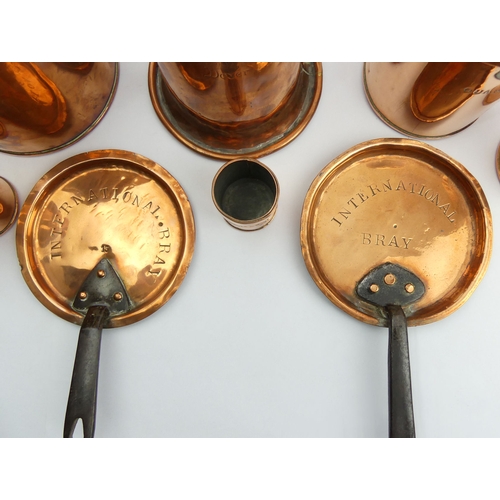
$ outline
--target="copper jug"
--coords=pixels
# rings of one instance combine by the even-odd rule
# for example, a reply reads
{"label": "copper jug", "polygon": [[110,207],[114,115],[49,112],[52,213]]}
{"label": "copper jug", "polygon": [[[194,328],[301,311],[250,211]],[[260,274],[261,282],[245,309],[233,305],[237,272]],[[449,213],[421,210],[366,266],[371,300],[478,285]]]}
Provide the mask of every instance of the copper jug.
{"label": "copper jug", "polygon": [[0,151],[15,154],[40,154],[50,152],[72,144],[84,136],[97,125],[109,108],[115,93],[118,77],[118,64],[105,62],[91,63],[2,62],[0,66]]}
{"label": "copper jug", "polygon": [[400,63],[382,62],[371,62],[364,65],[364,81],[365,91],[370,104],[379,117],[393,128],[406,135],[422,138],[437,138],[457,133],[470,125],[496,101],[500,98],[500,63],[465,62]]}

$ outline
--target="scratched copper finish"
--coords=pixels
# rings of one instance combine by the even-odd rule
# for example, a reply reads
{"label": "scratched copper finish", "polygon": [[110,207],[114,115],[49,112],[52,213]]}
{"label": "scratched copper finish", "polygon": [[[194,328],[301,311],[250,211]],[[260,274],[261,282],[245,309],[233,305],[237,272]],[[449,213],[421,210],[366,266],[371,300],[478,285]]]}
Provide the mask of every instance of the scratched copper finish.
{"label": "scratched copper finish", "polygon": [[0,235],[7,231],[14,223],[16,219],[18,211],[18,197],[14,188],[7,180],[0,176]]}
{"label": "scratched copper finish", "polygon": [[103,150],[81,154],[61,162],[40,179],[29,195],[20,213],[17,234],[17,251],[24,278],[34,295],[52,312],[73,323],[80,324],[84,317],[72,310],[71,305],[79,288],[89,273],[102,258],[108,258],[124,283],[133,305],[131,312],[111,319],[109,326],[114,327],[130,324],[151,314],[166,302],[180,285],[186,273],[193,253],[195,233],[192,211],[185,193],[176,180],[158,164],[138,154],[116,150]]}
{"label": "scratched copper finish", "polygon": [[403,134],[423,138],[436,138],[457,133],[470,125],[495,102],[500,98],[500,63],[463,62],[401,63],[381,63],[371,62],[364,65],[364,79],[365,91],[370,104],[378,116],[390,126]]}
{"label": "scratched copper finish", "polygon": [[306,266],[321,291],[337,306],[357,319],[375,325],[386,326],[386,320],[376,307],[360,299],[355,292],[357,282],[375,267],[386,262],[401,265],[417,275],[424,283],[426,291],[421,299],[405,308],[409,326],[426,324],[447,316],[464,304],[482,279],[490,259],[492,247],[492,223],[488,203],[478,182],[462,165],[442,152],[421,142],[407,139],[379,139],[357,145],[335,159],[323,169],[313,182],[305,199],[301,221],[301,244]]}
{"label": "scratched copper finish", "polygon": [[67,146],[79,140],[96,126],[107,111],[113,99],[118,79],[118,64],[101,62],[86,63],[2,62],[0,66],[0,151],[13,154],[38,154],[47,153]]}
{"label": "scratched copper finish", "polygon": [[263,156],[283,147],[299,135],[312,118],[320,98],[322,86],[322,67],[320,63],[162,63],[150,63],[149,74],[149,89],[154,108],[163,124],[180,141],[197,152],[216,158],[228,159]]}

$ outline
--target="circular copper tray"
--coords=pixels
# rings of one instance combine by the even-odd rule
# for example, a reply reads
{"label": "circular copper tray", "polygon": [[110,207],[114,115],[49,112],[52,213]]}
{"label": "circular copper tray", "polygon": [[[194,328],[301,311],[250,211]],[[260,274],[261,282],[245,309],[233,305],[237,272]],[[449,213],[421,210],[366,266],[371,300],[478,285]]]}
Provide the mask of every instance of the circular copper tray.
{"label": "circular copper tray", "polygon": [[109,259],[122,281],[130,297],[132,308],[126,314],[112,318],[108,326],[115,327],[133,323],[151,314],[164,304],[179,287],[186,273],[193,253],[195,236],[194,221],[190,204],[183,190],[176,180],[158,164],[138,154],[116,150],[101,150],[78,155],[61,162],[39,180],[29,195],[21,211],[17,231],[17,250],[23,276],[34,295],[50,310],[61,317],[76,324],[81,324],[83,317],[72,309],[71,305],[79,288],[89,273],[102,258]]}
{"label": "circular copper tray", "polygon": [[149,65],[149,91],[153,106],[162,123],[175,137],[187,146],[201,154],[220,159],[234,159],[244,157],[257,158],[271,153],[289,143],[299,135],[310,121],[318,105],[322,88],[322,63],[303,63],[303,68],[294,91],[284,108],[263,123],[257,125],[253,124],[245,127],[225,129],[204,121],[183,107],[164,82],[156,62]]}
{"label": "circular copper tray", "polygon": [[389,262],[402,266],[414,273],[423,281],[426,291],[421,299],[404,309],[409,326],[426,324],[447,316],[464,304],[482,279],[490,259],[492,247],[492,222],[488,203],[478,182],[462,165],[442,152],[421,142],[407,139],[379,139],[357,145],[335,159],[323,169],[313,182],[305,199],[301,221],[301,244],[306,266],[319,288],[333,303],[352,316],[367,323],[386,327],[386,318],[379,308],[360,299],[355,290],[358,282],[376,266]]}

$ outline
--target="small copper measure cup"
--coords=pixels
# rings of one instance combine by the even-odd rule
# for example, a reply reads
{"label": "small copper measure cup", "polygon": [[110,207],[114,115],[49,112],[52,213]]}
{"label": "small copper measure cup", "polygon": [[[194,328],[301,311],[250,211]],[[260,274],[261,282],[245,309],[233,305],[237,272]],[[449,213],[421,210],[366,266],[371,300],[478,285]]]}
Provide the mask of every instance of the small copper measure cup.
{"label": "small copper measure cup", "polygon": [[271,170],[258,160],[247,158],[230,161],[223,165],[215,175],[212,185],[212,198],[216,207],[228,223],[238,229],[248,231],[258,230],[269,224],[276,214],[279,195],[279,186],[277,178]]}

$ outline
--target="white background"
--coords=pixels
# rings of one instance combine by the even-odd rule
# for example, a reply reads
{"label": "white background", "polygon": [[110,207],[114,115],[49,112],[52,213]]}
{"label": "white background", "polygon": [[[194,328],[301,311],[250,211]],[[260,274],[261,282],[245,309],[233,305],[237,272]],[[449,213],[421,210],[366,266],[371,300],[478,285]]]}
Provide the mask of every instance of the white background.
{"label": "white background", "polygon": [[[96,437],[387,437],[387,330],[356,321],[329,302],[308,274],[301,254],[299,234],[302,204],[312,179],[335,157],[359,142],[384,137],[404,137],[385,125],[373,112],[365,97],[362,82],[362,63],[351,63],[324,63],[323,92],[315,115],[301,135],[286,147],[261,159],[277,175],[281,189],[277,215],[270,225],[259,231],[246,233],[230,227],[211,203],[211,180],[224,161],[201,156],[181,144],[165,129],[152,108],[148,90],[148,63],[121,63],[117,96],[101,123],[80,142],[54,153],[31,158],[0,154],[0,174],[14,184],[22,204],[37,180],[60,161],[85,151],[114,148],[136,152],[158,162],[180,182],[192,205],[196,226],[195,254],[186,277],[176,294],[158,312],[134,325],[103,331],[99,380]],[[487,274],[468,302],[451,316],[432,324],[409,329],[409,339],[417,437],[500,437],[500,347],[498,301],[499,252],[495,246]],[[16,254],[15,227],[0,237],[0,437],[61,437],[79,328],[50,313],[32,294],[22,278]],[[428,142],[458,160],[477,178],[489,200],[495,229],[500,216],[500,186],[495,169],[495,152],[500,139],[500,104],[496,104],[470,127],[456,135]]]}

